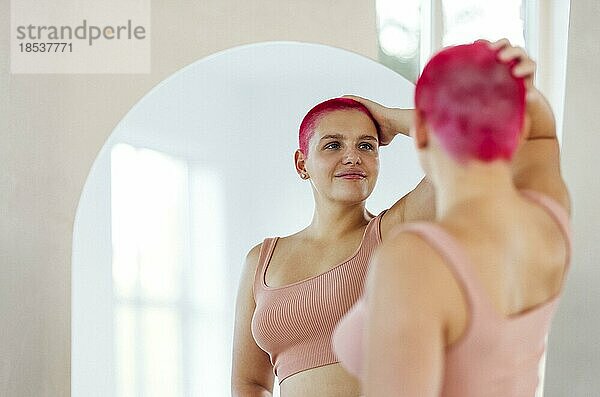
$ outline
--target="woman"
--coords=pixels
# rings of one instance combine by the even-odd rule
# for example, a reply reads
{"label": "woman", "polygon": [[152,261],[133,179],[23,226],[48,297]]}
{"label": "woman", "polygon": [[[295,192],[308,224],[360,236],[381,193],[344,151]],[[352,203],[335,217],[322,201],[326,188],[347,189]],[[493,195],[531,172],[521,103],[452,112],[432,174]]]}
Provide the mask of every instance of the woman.
{"label": "woman", "polygon": [[404,225],[379,248],[373,259],[364,296],[340,323],[334,337],[336,351],[348,369],[362,379],[365,396],[534,396],[538,381],[538,364],[545,348],[545,339],[563,284],[570,256],[570,235],[568,225],[570,201],[559,167],[559,153],[552,113],[542,94],[533,87],[534,64],[522,50],[503,40],[492,44],[484,42],[448,48],[431,59],[417,83],[415,101],[417,110],[412,134],[422,163],[434,186],[437,212],[435,222]]}
{"label": "woman", "polygon": [[365,201],[373,190],[378,174],[378,146],[388,144],[398,131],[407,134],[410,112],[398,110],[388,115],[383,107],[376,107],[378,123],[364,105],[350,98],[338,98],[316,105],[305,117],[300,128],[300,148],[295,153],[295,167],[300,178],[310,182],[315,204],[313,219],[308,227],[290,236],[266,240],[248,253],[238,291],[234,337],[232,392],[234,396],[271,396],[275,374],[279,378],[281,397],[316,396],[329,397],[358,396],[359,384],[341,368],[331,348],[331,334],[338,321],[360,296],[370,257],[376,245],[386,238],[393,226],[406,220],[429,219],[433,217],[433,198],[430,186],[425,180],[386,211],[375,217],[366,210]]}

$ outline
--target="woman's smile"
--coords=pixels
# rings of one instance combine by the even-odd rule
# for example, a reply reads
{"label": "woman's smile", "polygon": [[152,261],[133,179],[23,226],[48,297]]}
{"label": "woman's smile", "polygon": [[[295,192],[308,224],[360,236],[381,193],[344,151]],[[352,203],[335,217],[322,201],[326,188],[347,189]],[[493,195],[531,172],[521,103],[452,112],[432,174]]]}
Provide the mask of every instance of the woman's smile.
{"label": "woman's smile", "polygon": [[340,178],[348,180],[362,180],[366,178],[367,176],[366,172],[360,169],[349,169],[338,172],[334,175],[336,178]]}

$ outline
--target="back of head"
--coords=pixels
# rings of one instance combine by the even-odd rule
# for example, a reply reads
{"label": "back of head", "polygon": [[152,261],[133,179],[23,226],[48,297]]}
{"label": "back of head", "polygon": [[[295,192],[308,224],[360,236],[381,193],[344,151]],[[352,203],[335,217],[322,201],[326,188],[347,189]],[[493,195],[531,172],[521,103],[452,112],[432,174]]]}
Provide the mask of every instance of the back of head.
{"label": "back of head", "polygon": [[443,147],[455,160],[463,162],[471,159],[488,162],[498,159],[510,160],[517,147],[524,118],[525,104],[525,87],[523,78],[515,78],[511,73],[512,64],[499,61],[494,50],[490,49],[486,43],[477,42],[472,44],[449,47],[439,52],[428,62],[417,82],[415,96],[415,106],[441,143]]}
{"label": "back of head", "polygon": [[308,155],[308,150],[309,142],[315,131],[315,129],[320,119],[328,113],[335,111],[357,110],[366,114],[374,124],[379,134],[379,126],[378,124],[368,109],[361,103],[349,98],[340,97],[327,100],[316,105],[306,114],[301,123],[299,131],[299,149],[306,155]]}

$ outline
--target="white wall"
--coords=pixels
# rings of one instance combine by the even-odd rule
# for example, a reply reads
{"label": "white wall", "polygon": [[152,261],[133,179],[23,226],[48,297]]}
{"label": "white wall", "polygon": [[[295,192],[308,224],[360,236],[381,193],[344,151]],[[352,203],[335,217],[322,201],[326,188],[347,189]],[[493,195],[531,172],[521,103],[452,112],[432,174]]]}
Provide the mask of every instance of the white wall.
{"label": "white wall", "polygon": [[600,246],[597,239],[600,234],[600,211],[597,206],[600,195],[600,184],[597,150],[600,146],[600,113],[597,108],[600,95],[600,46],[597,41],[600,36],[600,2],[592,0],[582,1],[571,1],[570,20],[562,157],[563,171],[572,195],[573,209],[574,251],[571,272],[563,300],[559,308],[557,318],[550,335],[546,379],[546,395],[551,397],[568,396],[597,396],[600,389],[600,339],[598,333],[600,329],[600,294],[598,290],[600,283]]}

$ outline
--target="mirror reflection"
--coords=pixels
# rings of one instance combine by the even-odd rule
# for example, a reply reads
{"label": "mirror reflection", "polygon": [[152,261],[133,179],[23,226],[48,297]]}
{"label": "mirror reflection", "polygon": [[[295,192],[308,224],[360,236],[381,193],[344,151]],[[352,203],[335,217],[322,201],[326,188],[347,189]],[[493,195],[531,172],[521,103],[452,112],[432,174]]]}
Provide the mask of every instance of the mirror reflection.
{"label": "mirror reflection", "polygon": [[[162,83],[134,107],[115,130],[99,155],[85,186],[76,219],[73,262],[73,395],[89,395],[89,390],[98,391],[98,395],[229,395],[234,299],[243,261],[248,250],[266,236],[287,235],[308,225],[313,210],[311,189],[297,177],[293,159],[301,117],[317,102],[347,93],[362,95],[396,107],[411,107],[413,85],[384,66],[358,55],[330,47],[297,43],[265,43],[232,49],[192,64]],[[377,214],[415,186],[422,176],[410,139],[402,136],[380,152],[380,177],[367,208]]]}

